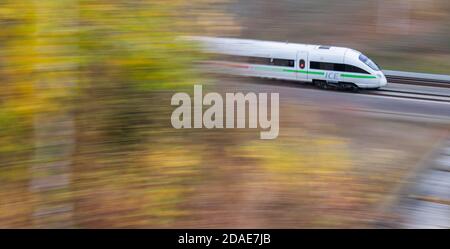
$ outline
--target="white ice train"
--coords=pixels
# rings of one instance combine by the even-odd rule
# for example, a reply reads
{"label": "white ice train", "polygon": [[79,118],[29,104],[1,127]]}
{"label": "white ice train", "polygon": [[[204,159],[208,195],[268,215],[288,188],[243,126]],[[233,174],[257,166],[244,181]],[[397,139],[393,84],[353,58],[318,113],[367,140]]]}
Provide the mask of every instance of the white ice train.
{"label": "white ice train", "polygon": [[219,55],[208,61],[216,70],[225,73],[247,76],[311,82],[321,88],[336,87],[342,89],[349,89],[356,90],[360,88],[367,89],[376,89],[387,85],[387,80],[380,68],[370,59],[360,52],[349,48],[329,46],[300,44],[227,38],[195,37],[193,39],[200,42],[208,53]]}

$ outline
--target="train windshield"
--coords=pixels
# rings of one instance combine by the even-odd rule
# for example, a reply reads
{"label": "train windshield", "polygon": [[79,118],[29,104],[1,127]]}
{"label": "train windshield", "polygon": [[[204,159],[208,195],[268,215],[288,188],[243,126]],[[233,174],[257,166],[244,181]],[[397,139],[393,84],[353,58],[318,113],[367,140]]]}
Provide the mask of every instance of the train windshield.
{"label": "train windshield", "polygon": [[371,68],[376,71],[380,71],[380,69],[376,63],[375,63],[370,59],[366,56],[362,54],[359,55],[359,60],[360,60]]}

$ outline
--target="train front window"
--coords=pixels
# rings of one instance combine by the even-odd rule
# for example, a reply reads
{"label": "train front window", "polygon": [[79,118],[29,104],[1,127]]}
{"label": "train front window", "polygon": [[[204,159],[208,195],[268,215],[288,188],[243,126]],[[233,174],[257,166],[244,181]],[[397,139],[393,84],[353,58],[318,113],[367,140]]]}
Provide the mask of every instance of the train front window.
{"label": "train front window", "polygon": [[366,56],[362,54],[359,55],[359,60],[366,64],[367,65],[372,69],[376,71],[380,71],[380,69],[377,65],[376,63],[375,63],[370,59]]}

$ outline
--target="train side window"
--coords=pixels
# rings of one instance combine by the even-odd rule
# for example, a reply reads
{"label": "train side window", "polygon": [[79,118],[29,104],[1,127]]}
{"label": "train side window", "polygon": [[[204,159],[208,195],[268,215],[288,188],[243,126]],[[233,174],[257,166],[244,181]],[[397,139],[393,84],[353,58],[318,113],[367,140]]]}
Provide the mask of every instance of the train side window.
{"label": "train side window", "polygon": [[300,69],[304,69],[305,67],[305,60],[301,59],[299,62],[299,65]]}
{"label": "train side window", "polygon": [[346,70],[346,66],[345,64],[337,63],[321,62],[317,62],[311,61],[310,64],[310,68],[313,69],[317,69],[333,71],[340,71],[344,72],[348,70]]}
{"label": "train side window", "polygon": [[334,64],[332,63],[320,63],[320,69],[325,70],[330,70],[330,71],[334,70]]}
{"label": "train side window", "polygon": [[345,72],[361,73],[362,74],[370,74],[369,72],[365,71],[365,70],[358,67],[351,65],[347,65],[346,63],[345,68]]}
{"label": "train side window", "polygon": [[333,70],[336,71],[346,72],[345,71],[345,65],[343,64],[338,63],[334,64]]}
{"label": "train side window", "polygon": [[248,58],[247,62],[251,64],[267,65],[271,65],[271,59],[267,58],[259,57],[248,57]]}
{"label": "train side window", "polygon": [[319,62],[311,61],[310,62],[310,69],[320,69],[320,63]]}
{"label": "train side window", "polygon": [[277,66],[290,67],[294,67],[294,62],[293,60],[283,59],[273,59],[273,65]]}

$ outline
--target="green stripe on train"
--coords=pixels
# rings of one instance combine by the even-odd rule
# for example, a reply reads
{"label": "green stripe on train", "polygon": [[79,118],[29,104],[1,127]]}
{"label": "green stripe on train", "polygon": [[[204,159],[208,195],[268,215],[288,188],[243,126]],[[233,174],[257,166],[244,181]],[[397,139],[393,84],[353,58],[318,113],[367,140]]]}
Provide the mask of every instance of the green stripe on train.
{"label": "green stripe on train", "polygon": [[284,72],[293,72],[305,74],[309,74],[324,75],[324,72],[317,72],[313,71],[299,70],[287,69],[283,69]]}
{"label": "green stripe on train", "polygon": [[[324,75],[326,74],[324,72],[312,71],[301,70],[287,69],[282,69],[270,67],[253,67],[257,70],[269,71],[280,72],[303,73],[302,74]],[[346,78],[361,78],[370,79],[377,78],[374,76],[358,75],[352,74],[340,74],[341,77]]]}
{"label": "green stripe on train", "polygon": [[263,67],[255,67],[253,68],[257,70],[270,71],[277,71],[282,72],[285,70],[277,68]]}
{"label": "green stripe on train", "polygon": [[309,71],[308,74],[322,75],[326,74],[323,72],[321,72]]}
{"label": "green stripe on train", "polygon": [[339,76],[346,78],[361,78],[372,79],[377,77],[375,76],[370,76],[360,75],[346,74],[342,74]]}

